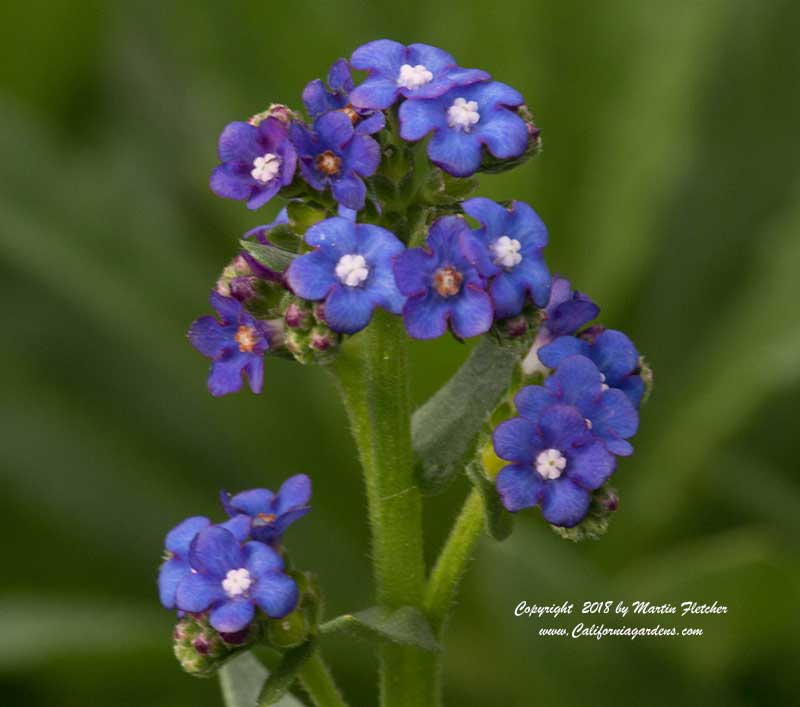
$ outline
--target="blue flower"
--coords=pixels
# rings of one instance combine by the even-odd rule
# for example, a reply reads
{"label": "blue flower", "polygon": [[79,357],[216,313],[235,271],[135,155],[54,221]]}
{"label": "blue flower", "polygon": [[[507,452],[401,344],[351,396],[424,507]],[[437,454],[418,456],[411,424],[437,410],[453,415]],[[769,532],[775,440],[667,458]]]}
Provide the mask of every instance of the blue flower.
{"label": "blue flower", "polygon": [[283,572],[283,562],[277,552],[263,543],[252,541],[242,545],[229,530],[219,527],[209,527],[199,532],[191,544],[189,561],[192,571],[179,582],[176,594],[177,608],[185,612],[196,613],[209,611],[209,623],[220,633],[234,633],[244,629],[254,620],[256,605],[270,618],[281,618],[291,612],[297,604],[299,595],[296,582]]}
{"label": "blue flower", "polygon": [[212,173],[210,183],[212,191],[222,197],[247,201],[248,208],[257,209],[265,204],[293,179],[297,160],[295,149],[289,140],[286,126],[277,118],[267,118],[257,126],[244,122],[233,122],[226,126],[219,139],[218,150],[221,163]]}
{"label": "blue flower", "polygon": [[538,358],[539,350],[559,336],[573,334],[599,314],[599,307],[585,294],[572,290],[569,280],[557,275],[553,277],[548,304],[540,311],[541,319],[535,340],[529,352],[523,360],[521,366],[527,376],[538,372],[547,373]]}
{"label": "blue flower", "polygon": [[597,327],[593,327],[579,336],[562,336],[539,350],[538,355],[542,363],[551,368],[559,367],[566,358],[576,355],[582,355],[592,360],[603,375],[603,383],[609,387],[623,391],[634,406],[639,407],[645,390],[645,385],[640,375],[639,355],[632,341],[623,332]]}
{"label": "blue flower", "polygon": [[221,396],[241,390],[243,383],[243,373],[247,375],[251,390],[255,393],[261,393],[263,382],[263,353],[278,342],[280,334],[273,326],[250,315],[239,301],[212,291],[209,302],[219,315],[219,321],[210,316],[203,316],[196,320],[189,329],[188,337],[192,346],[202,354],[212,360],[207,387],[213,396]]}
{"label": "blue flower", "polygon": [[400,133],[404,140],[416,141],[433,132],[427,151],[430,159],[442,169],[453,176],[466,177],[476,172],[481,165],[483,144],[497,159],[511,159],[521,156],[527,148],[529,139],[528,129],[524,120],[511,109],[523,105],[524,99],[516,90],[502,83],[493,81],[454,88],[436,99],[406,101],[399,107]]}
{"label": "blue flower", "polygon": [[543,386],[526,386],[515,396],[515,404],[520,415],[530,420],[536,420],[544,409],[555,404],[570,404],[579,410],[591,435],[602,441],[612,454],[628,457],[634,449],[626,440],[635,434],[638,428],[638,412],[622,391],[608,387],[603,381],[603,376],[594,363],[584,356],[569,356],[561,360],[555,373],[546,380]]}
{"label": "blue flower", "polygon": [[392,258],[404,250],[403,244],[392,233],[375,225],[357,224],[346,218],[334,217],[316,224],[306,231],[305,241],[316,250],[293,260],[286,274],[287,283],[298,296],[308,300],[324,300],[324,318],[330,328],[338,332],[352,334],[366,327],[371,319],[375,307],[379,306],[395,314],[400,313],[404,300],[395,283],[392,271]]}
{"label": "blue flower", "polygon": [[364,207],[366,190],[362,177],[368,177],[375,173],[380,163],[380,148],[377,142],[368,136],[356,132],[349,117],[342,112],[334,111],[323,114],[314,121],[313,132],[300,122],[293,122],[290,127],[290,135],[298,153],[301,173],[305,181],[320,192],[329,186],[336,201],[347,207],[358,211]]}
{"label": "blue flower", "polygon": [[302,96],[304,104],[311,118],[315,119],[325,113],[332,111],[341,111],[349,117],[354,126],[357,133],[366,134],[372,134],[382,129],[385,125],[385,118],[382,112],[361,108],[354,107],[350,101],[350,94],[354,86],[352,79],[350,66],[345,59],[339,59],[331,66],[328,76],[328,89],[321,80],[315,79],[308,83],[303,92]]}
{"label": "blue flower", "polygon": [[483,71],[458,67],[454,58],[442,50],[425,44],[413,44],[407,47],[394,41],[384,39],[370,42],[357,49],[351,57],[352,67],[370,73],[363,83],[350,92],[350,102],[358,108],[387,109],[400,97],[417,99],[439,97],[451,88],[488,80],[491,76]]}
{"label": "blue flower", "polygon": [[469,240],[471,258],[483,276],[491,278],[489,292],[494,303],[496,318],[501,319],[516,316],[524,309],[528,295],[539,308],[547,304],[550,292],[551,278],[543,257],[543,250],[548,240],[547,228],[534,210],[523,202],[512,202],[510,210],[486,198],[473,198],[461,204],[464,212],[478,221],[482,227],[472,232],[474,237]]}
{"label": "blue flower", "polygon": [[539,505],[546,520],[553,525],[571,527],[577,524],[585,517],[591,503],[591,492],[601,486],[614,472],[615,459],[589,431],[581,413],[572,405],[555,404],[544,408],[534,418],[518,417],[503,422],[495,429],[493,438],[495,451],[499,457],[513,463],[501,469],[496,480],[496,486],[504,506],[512,512]]}
{"label": "blue flower", "polygon": [[402,311],[407,332],[413,337],[419,339],[433,339],[445,333],[449,323],[455,335],[463,339],[486,333],[492,325],[494,314],[492,302],[485,289],[484,281],[466,254],[467,240],[470,236],[470,230],[464,218],[459,216],[443,216],[431,226],[425,247],[405,250],[395,261],[394,271],[397,284],[401,292],[409,298]]}
{"label": "blue flower", "polygon": [[[176,608],[176,594],[178,585],[183,578],[192,571],[189,561],[189,555],[191,544],[199,532],[210,526],[211,522],[207,517],[197,516],[184,520],[169,532],[165,538],[166,558],[159,571],[158,582],[160,601],[165,608],[172,609]],[[233,517],[221,526],[232,532],[238,540],[243,541],[249,533],[250,528],[249,517],[241,515]]]}
{"label": "blue flower", "polygon": [[267,489],[254,489],[241,492],[231,497],[227,492],[221,492],[221,500],[225,511],[233,518],[243,515],[247,518],[250,535],[253,539],[269,544],[276,544],[289,526],[310,511],[309,501],[311,496],[311,479],[302,473],[291,477],[284,482],[278,492],[274,493]]}

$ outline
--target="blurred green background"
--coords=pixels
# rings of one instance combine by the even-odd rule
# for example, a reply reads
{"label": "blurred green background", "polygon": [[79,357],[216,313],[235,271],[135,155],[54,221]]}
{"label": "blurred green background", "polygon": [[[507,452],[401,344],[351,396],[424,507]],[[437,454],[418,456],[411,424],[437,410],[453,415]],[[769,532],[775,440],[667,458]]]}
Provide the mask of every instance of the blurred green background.
{"label": "blurred green background", "polygon": [[[447,705],[462,707],[553,705],[800,705],[797,660],[800,514],[799,437],[789,431],[800,403],[800,276],[800,98],[798,94],[800,5],[790,0],[611,1],[450,0],[137,3],[12,0],[0,9],[0,184],[0,264],[3,388],[0,401],[3,524],[0,602],[0,703],[30,707],[220,705],[217,684],[183,676],[170,653],[171,616],[158,606],[154,579],[165,531],[188,514],[218,515],[217,491],[275,484],[301,470],[315,477],[315,512],[291,531],[289,544],[299,564],[319,571],[333,614],[371,604],[363,490],[342,410],[324,371],[270,360],[263,397],[244,394],[214,401],[205,390],[206,362],[185,343],[184,330],[206,307],[207,293],[243,231],[272,217],[211,196],[206,184],[221,127],[279,100],[297,105],[302,86],[364,41],[380,37],[434,43],[522,90],[543,129],[544,153],[514,173],[483,179],[483,195],[529,200],[550,226],[549,263],[602,304],[604,323],[628,331],[655,366],[657,385],[631,459],[623,462],[615,478],[623,505],[603,542],[575,546],[557,538],[533,511],[518,519],[515,535],[500,546],[484,540],[465,584],[447,645]],[[727,616],[664,623],[705,628],[702,639],[580,640],[538,638],[537,628],[575,622],[515,619],[512,608],[524,598],[530,602],[603,600],[714,601],[730,605]],[[368,647],[341,643],[327,650],[353,705],[374,705],[374,657]],[[421,402],[462,361],[468,347],[439,340],[414,347],[414,395]],[[462,482],[431,503],[426,519],[432,549],[438,546],[466,488]]]}

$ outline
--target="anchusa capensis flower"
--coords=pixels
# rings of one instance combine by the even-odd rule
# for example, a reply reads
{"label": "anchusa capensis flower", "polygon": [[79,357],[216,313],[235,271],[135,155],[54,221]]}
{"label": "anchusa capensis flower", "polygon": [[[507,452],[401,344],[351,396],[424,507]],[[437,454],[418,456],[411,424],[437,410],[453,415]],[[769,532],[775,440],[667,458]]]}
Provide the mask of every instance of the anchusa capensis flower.
{"label": "anchusa capensis flower", "polygon": [[252,642],[263,633],[282,635],[286,632],[272,626],[277,619],[294,633],[298,622],[308,631],[306,618],[287,619],[313,589],[304,573],[286,570],[285,550],[281,541],[286,528],[310,511],[311,480],[301,473],[286,480],[277,493],[264,489],[255,489],[234,494],[221,493],[222,506],[231,519],[216,525],[204,516],[191,517],[183,521],[167,534],[165,541],[165,559],[160,569],[158,583],[161,602],[165,608],[177,610],[180,619],[175,630],[175,654],[188,672],[201,675],[212,671],[233,651]]}
{"label": "anchusa capensis flower", "polygon": [[[529,203],[473,197],[479,174],[514,169],[538,153],[542,136],[521,93],[479,69],[462,68],[450,54],[436,47],[379,39],[332,63],[325,82],[313,78],[301,92],[305,115],[282,103],[225,127],[219,139],[219,163],[209,180],[213,192],[257,209],[278,198],[284,203],[272,222],[252,227],[240,238],[210,297],[218,317],[200,316],[189,329],[189,342],[212,362],[207,387],[215,397],[241,390],[246,379],[254,394],[262,391],[266,356],[324,365],[337,378],[364,465],[372,468],[368,498],[375,543],[377,585],[385,596],[386,568],[409,573],[409,588],[423,564],[414,536],[421,524],[418,491],[435,492],[464,470],[474,489],[457,528],[477,522],[497,541],[511,533],[510,513],[536,506],[559,535],[572,541],[602,536],[620,503],[610,479],[632,450],[641,407],[652,385],[652,372],[626,334],[593,323],[600,308],[562,276],[553,276],[545,258],[548,229]],[[211,675],[227,658],[259,641],[286,655],[258,700],[273,703],[292,683],[324,634],[339,627],[360,625],[364,636],[436,650],[438,637],[427,620],[446,624],[446,608],[423,606],[381,606],[320,625],[321,599],[313,575],[293,569],[283,540],[288,527],[310,511],[311,481],[302,473],[287,479],[276,493],[262,487],[220,496],[229,519],[217,525],[203,515],[186,519],[168,534],[158,590],[164,606],[178,613],[174,652],[185,669],[194,675]],[[432,340],[449,333],[459,341],[482,337],[454,377],[408,420],[403,338]],[[439,704],[434,696],[400,694],[425,682],[408,676],[388,652],[381,664],[383,688],[393,704]],[[445,547],[445,566],[458,570],[478,532],[456,533]],[[452,597],[460,570],[441,578],[437,592],[451,605]],[[309,689],[330,679],[317,663]],[[390,544],[393,532],[408,542]]]}

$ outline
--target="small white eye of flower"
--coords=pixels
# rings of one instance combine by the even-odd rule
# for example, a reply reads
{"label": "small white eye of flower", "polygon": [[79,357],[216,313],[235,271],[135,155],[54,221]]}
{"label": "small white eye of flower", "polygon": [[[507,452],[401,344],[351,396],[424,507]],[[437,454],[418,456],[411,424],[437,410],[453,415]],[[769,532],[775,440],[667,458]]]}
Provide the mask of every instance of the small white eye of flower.
{"label": "small white eye of flower", "polygon": [[475,101],[468,101],[462,97],[458,97],[448,109],[447,114],[447,123],[452,128],[461,130],[465,132],[470,132],[473,126],[479,122],[480,118],[480,114],[478,111],[478,103]]}
{"label": "small white eye of flower", "polygon": [[602,390],[605,391],[609,389],[609,387],[606,383],[606,378],[605,374],[601,373],[600,375],[602,384],[601,387]]}
{"label": "small white eye of flower", "polygon": [[236,598],[246,593],[249,589],[253,581],[248,570],[243,568],[229,570],[222,582],[222,588],[230,598]]}
{"label": "small white eye of flower", "polygon": [[536,470],[542,478],[550,480],[560,478],[567,465],[567,460],[559,450],[551,448],[540,452],[535,461]]}
{"label": "small white eye of flower", "polygon": [[433,80],[433,74],[423,65],[412,66],[408,64],[403,64],[400,69],[400,73],[396,81],[397,85],[408,90],[415,90],[429,83]]}
{"label": "small white eye of flower", "polygon": [[494,255],[494,263],[499,266],[508,269],[515,267],[521,262],[523,258],[520,252],[521,248],[521,244],[518,240],[502,234],[490,247]]}
{"label": "small white eye of flower", "polygon": [[251,176],[258,181],[266,184],[276,178],[279,172],[281,164],[281,160],[277,155],[270,153],[266,153],[265,155],[255,158],[251,172]]}
{"label": "small white eye of flower", "polygon": [[369,270],[365,258],[359,254],[346,254],[340,258],[335,268],[335,274],[343,284],[349,287],[356,287],[361,285],[367,278],[369,274]]}

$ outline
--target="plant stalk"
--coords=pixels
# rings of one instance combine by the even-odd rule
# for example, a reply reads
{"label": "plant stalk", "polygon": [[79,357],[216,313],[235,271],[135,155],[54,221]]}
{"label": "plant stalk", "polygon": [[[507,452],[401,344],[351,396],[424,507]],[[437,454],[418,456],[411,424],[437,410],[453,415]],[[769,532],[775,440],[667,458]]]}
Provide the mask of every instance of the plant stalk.
{"label": "plant stalk", "polygon": [[317,707],[348,707],[337,687],[322,657],[316,652],[305,662],[298,672],[302,685],[311,697]]}

